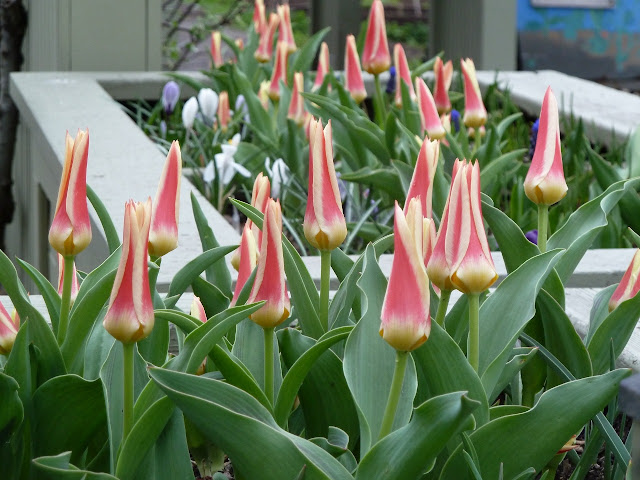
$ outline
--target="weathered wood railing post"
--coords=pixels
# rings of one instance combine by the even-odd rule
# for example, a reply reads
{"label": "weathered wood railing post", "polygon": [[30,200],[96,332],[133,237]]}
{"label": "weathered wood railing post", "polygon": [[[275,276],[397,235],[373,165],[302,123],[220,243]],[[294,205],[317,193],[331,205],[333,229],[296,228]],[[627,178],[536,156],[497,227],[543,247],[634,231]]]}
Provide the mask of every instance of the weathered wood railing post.
{"label": "weathered wood railing post", "polygon": [[343,68],[345,45],[345,39],[348,34],[352,34],[357,35],[360,27],[360,2],[357,0],[312,0],[311,18],[312,32],[316,32],[327,26],[331,26],[331,29],[325,38],[329,48],[330,54],[330,62],[331,66],[335,71]]}

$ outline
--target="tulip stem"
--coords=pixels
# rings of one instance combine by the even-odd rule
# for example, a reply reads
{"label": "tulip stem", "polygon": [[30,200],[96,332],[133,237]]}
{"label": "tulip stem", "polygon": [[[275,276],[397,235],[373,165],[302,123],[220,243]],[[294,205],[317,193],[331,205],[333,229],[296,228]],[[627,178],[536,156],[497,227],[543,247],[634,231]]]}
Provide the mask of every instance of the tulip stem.
{"label": "tulip stem", "polygon": [[380,75],[376,74],[374,76],[375,91],[374,100],[374,113],[376,122],[380,127],[384,128],[385,110],[384,98],[383,98],[379,76]]}
{"label": "tulip stem", "polygon": [[477,373],[479,369],[479,294],[468,294],[469,302],[469,333],[467,350],[468,358],[469,362]]}
{"label": "tulip stem", "polygon": [[323,251],[321,253],[321,280],[319,314],[321,325],[325,332],[329,330],[328,316],[329,308],[330,273],[331,271],[331,251]]}
{"label": "tulip stem", "polygon": [[547,243],[548,221],[548,206],[540,204],[538,207],[538,246],[541,253],[546,252]]}
{"label": "tulip stem", "polygon": [[68,325],[69,317],[71,294],[75,256],[64,256],[64,266],[63,287],[59,320],[57,336],[58,344],[62,344],[65,338]]}
{"label": "tulip stem", "polygon": [[378,439],[379,441],[391,432],[402,389],[409,352],[396,350],[395,366],[388,399],[383,418]]}
{"label": "tulip stem", "polygon": [[440,298],[436,315],[436,322],[439,326],[444,327],[444,323],[449,301],[451,294],[451,290],[445,290],[441,290]]}
{"label": "tulip stem", "polygon": [[135,343],[123,343],[123,390],[124,394],[123,413],[123,434],[122,443],[124,443],[130,432],[133,425],[134,393],[134,355]]}
{"label": "tulip stem", "polygon": [[273,405],[274,397],[274,351],[273,347],[274,339],[274,333],[275,327],[264,328],[264,353],[265,357],[264,362],[264,391],[271,405]]}

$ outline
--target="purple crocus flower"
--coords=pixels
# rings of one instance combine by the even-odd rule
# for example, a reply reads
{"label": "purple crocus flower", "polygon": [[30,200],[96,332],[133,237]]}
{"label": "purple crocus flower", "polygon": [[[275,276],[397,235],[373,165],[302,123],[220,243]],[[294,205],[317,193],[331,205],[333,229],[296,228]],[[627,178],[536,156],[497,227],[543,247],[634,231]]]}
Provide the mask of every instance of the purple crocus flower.
{"label": "purple crocus flower", "polygon": [[170,115],[174,110],[179,99],[180,93],[180,87],[175,81],[171,80],[165,84],[162,94],[162,100],[163,108],[166,114],[166,115]]}
{"label": "purple crocus flower", "polygon": [[389,79],[386,86],[386,93],[390,94],[394,93],[396,84],[396,79],[395,81],[396,74],[396,70],[395,66],[391,66],[389,70]]}
{"label": "purple crocus flower", "polygon": [[451,111],[451,124],[453,127],[456,134],[460,129],[460,112],[454,109],[452,110]]}
{"label": "purple crocus flower", "polygon": [[538,237],[538,231],[539,230],[535,229],[529,231],[525,233],[525,237],[532,243],[537,245]]}

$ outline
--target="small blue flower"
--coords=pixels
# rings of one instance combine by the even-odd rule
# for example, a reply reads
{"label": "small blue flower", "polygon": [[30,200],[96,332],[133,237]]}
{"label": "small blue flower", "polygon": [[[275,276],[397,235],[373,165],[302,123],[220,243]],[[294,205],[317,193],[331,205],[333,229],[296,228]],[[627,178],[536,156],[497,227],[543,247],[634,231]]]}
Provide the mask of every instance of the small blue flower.
{"label": "small blue flower", "polygon": [[452,110],[451,111],[451,123],[454,128],[455,133],[457,133],[460,129],[460,112],[454,109]]}
{"label": "small blue flower", "polygon": [[525,237],[532,243],[537,245],[538,237],[538,231],[539,230],[535,229],[529,231],[525,233]]}
{"label": "small blue flower", "polygon": [[390,94],[394,93],[396,84],[396,79],[395,81],[396,74],[396,70],[395,66],[391,66],[389,70],[389,79],[386,86],[386,93]]}
{"label": "small blue flower", "polygon": [[180,86],[173,80],[166,83],[163,89],[162,96],[162,100],[163,108],[166,114],[166,115],[170,115],[174,110],[179,99],[180,93]]}
{"label": "small blue flower", "polygon": [[534,123],[531,128],[530,139],[530,144],[528,154],[528,159],[530,160],[532,159],[534,155],[537,142],[538,131],[539,127],[539,117]]}

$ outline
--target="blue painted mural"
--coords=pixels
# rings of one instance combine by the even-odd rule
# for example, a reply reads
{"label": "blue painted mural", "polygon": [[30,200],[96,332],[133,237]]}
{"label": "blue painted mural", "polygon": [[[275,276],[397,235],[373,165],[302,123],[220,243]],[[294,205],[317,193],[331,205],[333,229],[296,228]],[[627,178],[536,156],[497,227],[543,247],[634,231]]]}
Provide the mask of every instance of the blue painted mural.
{"label": "blue painted mural", "polygon": [[517,26],[519,42],[520,68],[527,70],[553,69],[588,78],[615,78],[640,76],[640,0],[616,0],[614,8],[600,9],[570,8],[534,8],[529,0],[518,0]]}

